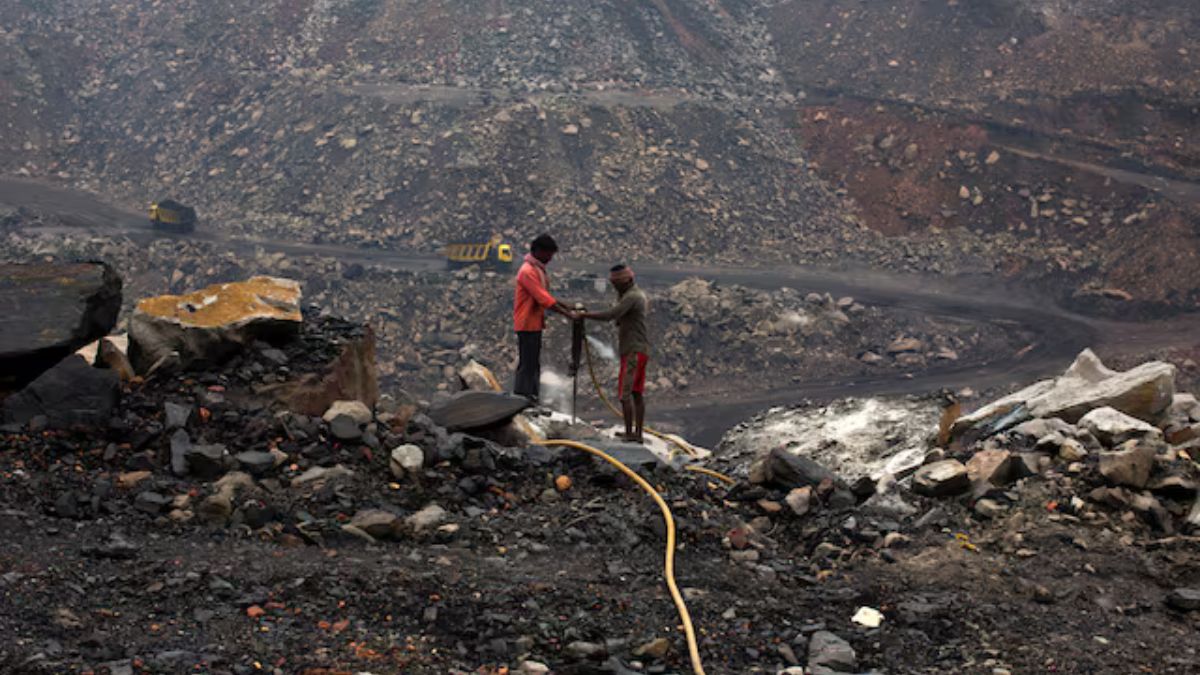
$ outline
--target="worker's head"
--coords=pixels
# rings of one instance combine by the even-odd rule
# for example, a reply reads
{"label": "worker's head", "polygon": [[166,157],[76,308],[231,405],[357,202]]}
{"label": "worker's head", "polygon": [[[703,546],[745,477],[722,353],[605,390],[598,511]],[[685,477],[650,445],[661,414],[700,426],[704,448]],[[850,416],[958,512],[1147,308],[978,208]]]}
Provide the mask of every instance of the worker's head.
{"label": "worker's head", "polygon": [[623,292],[629,288],[634,284],[634,273],[631,267],[624,264],[620,264],[613,266],[610,270],[610,281],[618,292]]}
{"label": "worker's head", "polygon": [[543,233],[534,239],[530,245],[530,254],[544,264],[549,263],[558,250],[558,246],[554,239],[548,234]]}

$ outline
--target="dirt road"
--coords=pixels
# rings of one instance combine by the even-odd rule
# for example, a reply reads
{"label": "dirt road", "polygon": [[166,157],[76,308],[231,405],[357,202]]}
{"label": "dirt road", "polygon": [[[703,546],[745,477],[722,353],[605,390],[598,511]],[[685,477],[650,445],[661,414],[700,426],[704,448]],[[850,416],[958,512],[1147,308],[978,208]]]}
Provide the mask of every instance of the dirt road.
{"label": "dirt road", "polygon": [[[845,396],[912,394],[969,386],[978,390],[1016,384],[1060,371],[1082,348],[1093,347],[1106,357],[1132,350],[1143,351],[1193,343],[1200,334],[1200,316],[1148,323],[1102,321],[1067,312],[1041,299],[997,284],[993,278],[951,279],[893,275],[871,270],[831,270],[795,267],[736,268],[718,266],[670,265],[635,260],[640,278],[649,285],[667,285],[692,277],[759,288],[793,287],[855,298],[868,304],[899,308],[991,325],[1001,330],[1018,326],[1038,337],[1020,354],[996,354],[984,361],[933,367],[916,377],[802,382],[784,389],[720,392],[704,400],[655,411],[655,418],[685,428],[690,437],[703,444],[714,444],[728,427],[762,409],[808,399],[825,400]],[[0,203],[55,215],[67,224],[101,235],[108,233],[142,239],[185,236],[218,244],[234,251],[252,253],[258,249],[295,256],[317,255],[402,270],[435,272],[443,269],[443,260],[435,254],[227,237],[209,229],[182,236],[151,231],[146,216],[129,208],[111,205],[96,195],[36,181],[0,178]],[[564,268],[604,274],[596,264],[566,259],[559,264]]]}

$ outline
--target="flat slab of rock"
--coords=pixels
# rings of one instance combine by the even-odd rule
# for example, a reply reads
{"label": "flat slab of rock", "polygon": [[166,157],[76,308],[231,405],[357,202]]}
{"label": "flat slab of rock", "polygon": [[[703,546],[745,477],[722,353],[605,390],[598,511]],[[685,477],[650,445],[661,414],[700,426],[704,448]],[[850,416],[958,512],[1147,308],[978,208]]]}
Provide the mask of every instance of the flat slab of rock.
{"label": "flat slab of rock", "polygon": [[95,368],[87,364],[81,356],[71,354],[19,391],[5,399],[0,410],[0,419],[6,424],[27,424],[36,417],[44,417],[49,427],[64,428],[79,426],[97,426],[107,424],[114,408],[119,400],[121,391],[119,374],[111,370]]}
{"label": "flat slab of rock", "polygon": [[1033,418],[1058,418],[1073,424],[1089,412],[1098,408],[1111,407],[1127,415],[1146,421],[1152,421],[1172,403],[1175,393],[1175,366],[1164,362],[1147,362],[1123,373],[1108,369],[1091,350],[1084,350],[1064,374],[1052,380],[1044,380],[994,402],[958,419],[952,428],[952,437],[958,437],[971,430],[984,436]]}
{"label": "flat slab of rock", "polygon": [[108,334],[115,324],[122,302],[122,281],[109,265],[101,263],[80,263],[76,264],[46,263],[22,264],[2,263],[0,267],[0,345],[0,388],[16,389],[28,383],[78,349]]}
{"label": "flat slab of rock", "polygon": [[1162,432],[1153,426],[1110,407],[1103,407],[1093,410],[1080,419],[1078,427],[1089,432],[1102,443],[1110,447],[1122,444],[1126,441],[1137,438],[1162,438]]}
{"label": "flat slab of rock", "polygon": [[960,461],[948,459],[926,464],[916,471],[913,480],[913,488],[915,492],[932,497],[946,497],[960,494],[969,489],[971,481],[966,467]]}
{"label": "flat slab of rock", "polygon": [[161,359],[175,351],[182,366],[218,363],[257,340],[275,344],[298,335],[302,321],[300,308],[301,292],[299,283],[289,279],[261,276],[241,282],[214,285],[187,295],[163,295],[140,300],[130,321],[130,357],[138,372],[145,372]]}
{"label": "flat slab of rock", "polygon": [[530,406],[529,401],[522,397],[502,393],[475,391],[464,391],[431,406],[428,415],[434,423],[452,432],[483,428],[500,424],[508,421]]}

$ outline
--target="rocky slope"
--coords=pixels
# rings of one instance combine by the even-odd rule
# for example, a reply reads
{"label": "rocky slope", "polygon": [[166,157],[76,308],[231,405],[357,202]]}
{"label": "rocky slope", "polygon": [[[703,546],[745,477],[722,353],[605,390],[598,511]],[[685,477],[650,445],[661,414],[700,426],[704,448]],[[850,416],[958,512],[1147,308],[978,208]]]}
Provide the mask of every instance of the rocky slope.
{"label": "rocky slope", "polygon": [[[19,392],[0,404],[0,520],[11,535],[0,542],[0,626],[10,638],[0,645],[0,667],[15,672],[251,672],[577,673],[686,672],[685,646],[661,579],[662,531],[656,507],[612,468],[581,454],[531,445],[510,427],[475,428],[464,421],[482,410],[452,403],[498,396],[480,392],[423,403],[391,388],[374,405],[346,400],[303,413],[277,387],[308,372],[322,372],[368,333],[362,327],[307,312],[291,338],[278,336],[274,344],[248,342],[199,371],[164,367],[132,377],[70,357],[29,386],[46,390],[58,369],[71,369],[74,395],[101,381],[120,382],[108,408],[69,423],[47,412],[17,419]],[[1194,651],[1182,646],[1200,614],[1194,530],[1197,525],[1195,448],[1200,415],[1194,396],[1177,391],[1174,367],[1156,362],[1115,374],[1086,352],[1068,372],[961,416],[943,416],[941,443],[933,424],[895,424],[886,404],[813,410],[802,436],[783,440],[746,432],[772,420],[752,420],[708,461],[735,476],[730,485],[607,440],[595,428],[530,418],[553,433],[621,451],[667,498],[679,526],[678,578],[701,632],[701,652],[709,673],[814,673],[1069,670],[1190,672],[1200,663]],[[874,452],[926,450],[915,462],[862,472],[854,433],[810,451],[813,434],[862,427],[864,415],[882,422]],[[235,315],[220,329],[227,340],[247,334]],[[142,313],[164,317],[161,300],[138,304]],[[903,416],[931,404],[909,400]]]}

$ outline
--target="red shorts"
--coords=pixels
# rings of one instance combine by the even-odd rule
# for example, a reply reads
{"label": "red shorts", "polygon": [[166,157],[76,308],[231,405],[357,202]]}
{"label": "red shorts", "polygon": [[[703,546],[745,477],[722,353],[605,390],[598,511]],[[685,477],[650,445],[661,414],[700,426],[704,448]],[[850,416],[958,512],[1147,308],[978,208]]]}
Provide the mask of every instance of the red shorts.
{"label": "red shorts", "polygon": [[[646,372],[648,357],[645,353],[636,352],[621,356],[618,386],[618,395],[620,400],[626,400],[630,393],[644,393]],[[634,357],[634,366],[631,378],[628,369],[630,357]]]}

